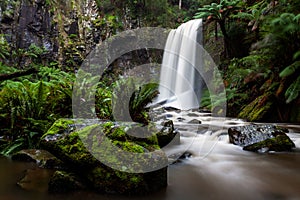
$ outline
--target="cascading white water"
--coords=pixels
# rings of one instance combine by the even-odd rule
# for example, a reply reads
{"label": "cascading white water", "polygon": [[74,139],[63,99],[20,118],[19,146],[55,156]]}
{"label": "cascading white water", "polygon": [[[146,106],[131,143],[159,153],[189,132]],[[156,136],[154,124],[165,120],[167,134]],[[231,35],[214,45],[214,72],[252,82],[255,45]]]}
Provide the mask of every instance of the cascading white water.
{"label": "cascading white water", "polygon": [[202,50],[201,46],[202,42],[202,19],[196,19],[183,24],[176,29],[170,32],[165,46],[161,70],[160,79],[159,96],[156,102],[160,103],[164,102],[164,106],[168,106],[184,110],[186,110],[199,107],[201,96],[202,81],[200,74],[202,63]]}

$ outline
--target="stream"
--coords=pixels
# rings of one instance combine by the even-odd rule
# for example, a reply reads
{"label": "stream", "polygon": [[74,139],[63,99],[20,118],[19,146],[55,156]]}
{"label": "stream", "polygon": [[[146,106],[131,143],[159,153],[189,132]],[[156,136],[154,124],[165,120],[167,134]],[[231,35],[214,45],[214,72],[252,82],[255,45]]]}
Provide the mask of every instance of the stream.
{"label": "stream", "polygon": [[[97,194],[87,191],[81,191],[65,194],[49,194],[47,191],[47,180],[53,172],[52,170],[42,169],[38,168],[35,164],[31,163],[16,162],[4,157],[0,157],[0,200],[29,200],[34,199],[49,200],[53,199],[58,200],[75,200],[83,199],[112,200],[140,199],[151,200],[182,200],[180,199],[193,200],[210,199],[217,200],[226,199],[233,200],[237,199],[274,200],[295,200],[300,199],[300,125],[294,124],[277,124],[281,126],[289,129],[288,136],[293,140],[296,145],[296,149],[292,152],[285,152],[277,153],[273,152],[265,153],[256,153],[243,151],[241,147],[229,144],[227,132],[228,127],[245,125],[250,123],[239,119],[233,119],[229,118],[223,119],[212,117],[209,113],[193,111],[169,111],[161,114],[160,119],[167,118],[172,119],[181,136],[181,140],[180,144],[165,148],[171,158],[184,154],[176,163],[169,166],[168,177],[168,186],[165,190],[145,196],[131,196],[107,195]],[[42,180],[32,177],[29,181],[34,183],[26,190],[22,189],[16,184],[23,176],[27,169],[34,170],[34,174],[38,175],[44,179]]]}

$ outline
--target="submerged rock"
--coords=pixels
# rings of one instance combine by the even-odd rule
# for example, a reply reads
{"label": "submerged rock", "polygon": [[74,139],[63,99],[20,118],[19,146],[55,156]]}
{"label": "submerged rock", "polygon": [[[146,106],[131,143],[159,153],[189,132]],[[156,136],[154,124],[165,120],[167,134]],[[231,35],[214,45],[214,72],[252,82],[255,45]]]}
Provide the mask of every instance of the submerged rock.
{"label": "submerged rock", "polygon": [[25,190],[29,191],[46,192],[48,189],[48,183],[53,173],[53,171],[47,169],[37,168],[32,168],[34,169],[30,169],[26,170],[24,175],[22,179],[18,182],[17,183],[18,186]]}
{"label": "submerged rock", "polygon": [[[50,152],[69,166],[69,171],[84,180],[88,187],[94,189],[99,192],[108,193],[135,194],[143,194],[152,192],[158,190],[167,186],[167,170],[168,160],[164,152],[160,150],[158,135],[164,133],[174,134],[174,128],[170,122],[163,126],[163,130],[158,129],[155,125],[144,126],[134,123],[124,123],[104,122],[92,123],[85,121],[80,122],[67,119],[61,119],[56,121],[46,134],[42,137],[41,146]],[[50,183],[52,191],[56,191],[56,180],[59,180],[57,184],[60,185],[63,180],[59,178],[53,178]]]}
{"label": "submerged rock", "polygon": [[277,151],[275,152],[284,151],[290,151],[296,146],[293,142],[286,134],[289,130],[272,125],[246,125],[248,126],[233,127],[228,129],[229,139],[230,143],[237,145],[242,146],[244,150],[258,152]]}
{"label": "submerged rock", "polygon": [[32,162],[36,163],[39,167],[46,168],[61,168],[63,167],[63,163],[62,161],[58,159],[50,153],[48,151],[35,149],[30,149],[26,150],[22,150],[12,155],[12,160],[23,161],[28,162]]}
{"label": "submerged rock", "polygon": [[85,186],[82,180],[77,176],[75,174],[63,171],[56,171],[50,179],[48,186],[49,187],[48,190],[50,193],[63,193],[72,191],[76,190],[80,190],[85,189]]}

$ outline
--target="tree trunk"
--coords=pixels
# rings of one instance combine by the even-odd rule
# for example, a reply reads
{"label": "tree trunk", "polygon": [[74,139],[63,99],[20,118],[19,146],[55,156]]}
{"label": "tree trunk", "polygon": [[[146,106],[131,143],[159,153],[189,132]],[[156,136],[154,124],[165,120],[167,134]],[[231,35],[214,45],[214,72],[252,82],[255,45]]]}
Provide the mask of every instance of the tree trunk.
{"label": "tree trunk", "polygon": [[220,28],[224,38],[224,57],[226,58],[230,57],[230,49],[229,44],[230,46],[229,38],[227,34],[226,28],[225,25],[225,21],[221,20],[223,21],[218,21],[218,22],[220,26]]}

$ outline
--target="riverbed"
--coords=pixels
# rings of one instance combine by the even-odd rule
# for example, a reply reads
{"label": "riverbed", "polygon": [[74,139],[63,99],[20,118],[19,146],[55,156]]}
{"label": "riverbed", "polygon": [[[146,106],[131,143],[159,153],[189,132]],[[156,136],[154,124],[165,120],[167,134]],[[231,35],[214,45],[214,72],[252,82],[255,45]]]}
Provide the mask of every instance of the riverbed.
{"label": "riverbed", "polygon": [[[288,136],[293,140],[296,145],[295,151],[277,153],[273,152],[265,153],[256,153],[243,151],[241,147],[228,143],[228,138],[227,131],[229,127],[250,124],[240,119],[222,118],[212,117],[209,113],[192,111],[186,112],[171,111],[163,113],[162,118],[172,119],[180,135],[180,144],[164,148],[170,158],[170,162],[168,174],[168,186],[165,190],[145,196],[132,197],[115,195],[104,195],[86,191],[81,191],[65,194],[54,195],[47,192],[47,181],[53,171],[39,168],[33,163],[16,162],[4,157],[0,157],[0,200],[29,200],[34,199],[49,200],[53,199],[58,200],[96,199],[101,200],[119,200],[134,199],[157,200],[179,200],[183,199],[192,200],[204,200],[211,199],[220,200],[226,199],[233,200],[237,199],[262,200],[279,200],[283,199],[292,200],[300,199],[300,125],[294,124],[277,124],[289,129]],[[37,179],[33,178],[26,181],[34,182],[33,187],[30,187],[25,190],[20,188],[17,184],[28,169],[33,171],[39,177],[43,177],[43,179]],[[173,163],[180,155],[181,157],[178,162]]]}

